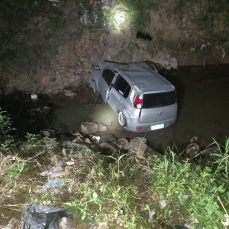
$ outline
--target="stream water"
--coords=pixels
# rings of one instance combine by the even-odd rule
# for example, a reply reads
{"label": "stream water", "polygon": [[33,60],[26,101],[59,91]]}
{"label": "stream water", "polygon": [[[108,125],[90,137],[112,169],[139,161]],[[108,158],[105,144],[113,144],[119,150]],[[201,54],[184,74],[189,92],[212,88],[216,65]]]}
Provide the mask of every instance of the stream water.
{"label": "stream water", "polygon": [[77,91],[77,95],[71,98],[66,96],[58,95],[51,97],[39,95],[38,102],[33,102],[29,95],[17,92],[11,95],[6,96],[1,99],[1,108],[9,112],[13,121],[13,126],[17,128],[17,134],[22,135],[27,132],[36,133],[45,128],[52,128],[64,133],[65,132],[78,131],[82,121],[91,121],[105,124],[108,128],[107,134],[112,134],[118,138],[146,137],[149,146],[158,151],[164,151],[167,146],[176,147],[182,151],[193,136],[199,137],[201,147],[205,147],[213,141],[212,138],[223,144],[229,133],[229,65],[212,66],[210,65],[204,68],[201,66],[188,66],[180,67],[179,71],[166,72],[161,74],[175,85],[177,93],[179,110],[177,120],[175,124],[165,129],[157,130],[145,133],[137,133],[127,132],[119,128],[117,116],[109,106],[103,103],[101,97],[95,106],[93,104],[96,98],[90,88]]}

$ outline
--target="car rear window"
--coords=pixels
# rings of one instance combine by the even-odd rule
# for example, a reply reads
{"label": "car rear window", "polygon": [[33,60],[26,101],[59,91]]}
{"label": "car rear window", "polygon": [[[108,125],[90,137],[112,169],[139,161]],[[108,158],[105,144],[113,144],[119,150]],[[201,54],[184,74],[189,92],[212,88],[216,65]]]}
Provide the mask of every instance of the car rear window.
{"label": "car rear window", "polygon": [[176,95],[175,91],[171,91],[169,92],[158,93],[148,94],[144,94],[143,99],[143,109],[146,108],[151,108],[167,106],[171,105],[176,103]]}

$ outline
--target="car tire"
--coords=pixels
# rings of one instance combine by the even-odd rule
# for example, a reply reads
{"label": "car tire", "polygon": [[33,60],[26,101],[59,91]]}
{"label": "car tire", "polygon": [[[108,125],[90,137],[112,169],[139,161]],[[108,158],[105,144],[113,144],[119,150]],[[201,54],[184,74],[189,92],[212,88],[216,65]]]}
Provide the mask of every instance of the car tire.
{"label": "car tire", "polygon": [[96,84],[94,80],[92,80],[91,83],[92,88],[94,93],[95,93],[97,96],[98,92],[96,88]]}
{"label": "car tire", "polygon": [[119,111],[118,116],[118,121],[121,127],[122,126],[126,126],[126,118],[123,112]]}

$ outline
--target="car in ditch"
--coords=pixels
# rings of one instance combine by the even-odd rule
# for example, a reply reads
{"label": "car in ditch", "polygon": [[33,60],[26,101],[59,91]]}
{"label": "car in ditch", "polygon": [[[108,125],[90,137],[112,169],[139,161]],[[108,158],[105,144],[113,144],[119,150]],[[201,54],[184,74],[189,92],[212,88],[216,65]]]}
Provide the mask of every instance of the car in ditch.
{"label": "car in ditch", "polygon": [[158,73],[155,66],[150,66],[145,62],[129,64],[122,64],[110,62],[103,62],[101,61],[96,69],[92,73],[91,82],[94,93],[100,93],[105,103],[108,103],[111,107],[118,115],[119,124],[122,126],[126,125],[129,130],[135,132],[145,132],[168,127],[169,126],[175,123],[177,116],[177,101],[175,87],[168,81]]}

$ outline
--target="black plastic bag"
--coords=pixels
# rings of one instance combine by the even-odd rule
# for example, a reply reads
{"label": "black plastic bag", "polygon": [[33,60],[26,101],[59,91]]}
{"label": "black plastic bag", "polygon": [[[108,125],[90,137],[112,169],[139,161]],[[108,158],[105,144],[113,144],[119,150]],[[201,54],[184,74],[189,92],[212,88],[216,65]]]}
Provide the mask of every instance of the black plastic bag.
{"label": "black plastic bag", "polygon": [[22,215],[21,225],[21,229],[59,229],[58,220],[64,217],[73,218],[73,214],[67,210],[63,208],[59,208],[49,207],[33,204],[32,205],[28,205],[25,209]]}

